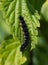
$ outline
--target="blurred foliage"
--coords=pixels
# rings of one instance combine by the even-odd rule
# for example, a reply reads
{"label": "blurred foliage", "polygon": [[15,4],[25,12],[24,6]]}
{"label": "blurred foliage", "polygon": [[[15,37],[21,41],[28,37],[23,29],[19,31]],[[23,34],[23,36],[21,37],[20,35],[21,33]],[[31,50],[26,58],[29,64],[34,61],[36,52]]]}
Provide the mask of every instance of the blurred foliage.
{"label": "blurred foliage", "polygon": [[34,9],[38,10],[39,13],[42,5],[46,0],[29,0],[29,2],[33,5]]}
{"label": "blurred foliage", "polygon": [[41,13],[43,17],[44,17],[47,22],[48,22],[48,0],[46,0],[44,4],[42,5],[41,9]]}
{"label": "blurred foliage", "polygon": [[[40,16],[41,14],[40,25],[41,25],[39,29],[39,39],[38,37],[39,43],[33,51],[33,55],[34,53],[33,58],[34,65],[48,65],[48,0],[44,1],[46,2],[43,2],[42,6],[40,8]],[[43,1],[44,0],[42,0],[42,1]]]}

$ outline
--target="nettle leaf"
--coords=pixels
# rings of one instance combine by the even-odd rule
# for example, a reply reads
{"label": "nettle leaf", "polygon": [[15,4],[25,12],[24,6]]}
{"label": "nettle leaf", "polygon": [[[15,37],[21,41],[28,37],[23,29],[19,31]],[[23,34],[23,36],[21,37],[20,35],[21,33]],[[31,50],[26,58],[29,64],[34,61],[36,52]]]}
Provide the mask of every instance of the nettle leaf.
{"label": "nettle leaf", "polygon": [[[40,19],[40,16],[39,16],[37,11],[34,11],[34,14],[32,13],[32,7],[31,4],[27,0],[22,0],[21,2],[20,0],[5,1],[6,3],[3,4],[7,6],[4,6],[4,10],[7,7],[7,10],[4,11],[6,12],[6,16],[8,20],[8,22],[10,24],[11,28],[14,31],[14,33],[13,32],[14,36],[18,37],[19,39],[22,40],[23,43],[24,36],[20,26],[19,16],[21,15],[24,17],[24,19],[28,27],[29,30],[30,36],[31,37],[31,49],[35,47],[35,44],[37,44],[37,36],[38,36],[38,31],[37,31],[37,27],[40,27],[39,19]],[[8,2],[9,2],[9,3]],[[8,3],[8,4],[7,4]],[[30,5],[29,4],[30,4]]]}
{"label": "nettle leaf", "polygon": [[[3,12],[4,11],[0,10],[0,44],[4,39],[4,38],[11,34],[10,28],[8,24],[7,25],[3,16]],[[8,29],[8,30],[7,31],[7,29]]]}
{"label": "nettle leaf", "polygon": [[[15,47],[13,47],[14,49],[11,48],[12,45],[16,44],[15,43],[14,41],[14,44],[10,43],[12,44],[10,45],[11,44],[7,45],[7,48],[9,50],[8,48],[10,48],[13,50],[9,53],[11,53],[11,56],[13,56],[13,54],[15,54],[15,59],[16,60],[13,60],[14,61],[16,62],[13,62],[14,64],[13,65],[19,65],[24,64],[24,63],[26,59],[27,58],[30,56],[26,57],[26,58],[23,57],[22,59],[22,54],[19,50],[19,48],[21,44],[24,40],[24,35],[22,30],[22,26],[20,24],[19,16],[22,15],[24,19],[29,31],[30,37],[31,50],[34,48],[35,48],[35,46],[38,42],[38,32],[37,27],[40,27],[40,25],[39,21],[40,17],[38,13],[39,12],[35,10],[34,11],[32,6],[29,2],[29,0],[9,0],[5,1],[7,0],[2,0],[2,2],[4,9],[7,22],[6,20],[6,22],[10,25],[10,29],[12,33],[14,39],[16,40],[16,36],[18,40],[19,39],[20,40],[20,44],[15,48]],[[8,57],[5,63],[5,64],[6,65],[7,65],[6,62],[7,63],[9,59],[8,58],[10,57]],[[26,48],[28,49],[26,50],[27,52],[29,56],[29,53],[27,50],[30,49],[30,48]],[[14,53],[15,50],[16,48],[16,52],[17,53]],[[12,58],[10,61],[11,61],[11,63],[12,65]],[[23,58],[24,60],[24,62],[22,62]],[[25,55],[25,50],[24,53]],[[9,65],[10,65],[10,63],[8,64]],[[21,58],[22,60],[20,60]],[[28,65],[27,63],[26,65]],[[15,46],[16,46],[17,45],[15,45]],[[6,47],[5,46],[5,48],[6,48]],[[10,56],[10,55],[9,54],[9,56]],[[28,61],[28,63],[29,63],[29,62]]]}
{"label": "nettle leaf", "polygon": [[20,51],[20,47],[18,47],[16,52],[15,59],[15,65],[21,65],[22,64],[27,60],[26,57],[23,57],[21,52]]}
{"label": "nettle leaf", "polygon": [[[27,58],[24,56],[22,56],[22,52],[20,52],[20,44],[19,40],[14,41],[16,40],[12,41],[10,41],[13,39],[9,40],[9,45],[7,41],[3,42],[2,44],[3,44],[0,49],[1,53],[0,51],[0,59],[3,59],[1,61],[1,65],[3,64],[4,65],[20,65],[26,62]],[[3,45],[6,44],[5,46]],[[1,56],[1,54],[2,54],[2,55]]]}
{"label": "nettle leaf", "polygon": [[[27,7],[26,0],[22,0],[22,16],[24,17],[24,21],[25,20],[28,27],[31,39],[31,46],[32,44],[31,48],[34,48],[35,44],[37,44],[37,36],[38,34],[37,27],[40,27],[39,19],[40,17],[39,18],[37,17],[38,13],[36,11],[33,16],[33,13],[31,16],[31,11],[27,8],[29,8],[29,4]],[[32,8],[31,7],[31,9],[32,9]]]}
{"label": "nettle leaf", "polygon": [[23,64],[26,60],[26,58],[24,57],[22,57],[22,53],[20,51],[20,47],[16,48],[18,49],[14,49],[12,50],[7,58],[6,62],[5,60],[5,65],[19,65]]}
{"label": "nettle leaf", "polygon": [[[10,24],[11,30],[13,33],[13,35],[19,38],[21,42],[23,42],[24,36],[23,37],[23,32],[20,30],[22,30],[20,26],[19,19],[19,15],[21,15],[21,1],[20,0],[16,1],[18,0],[11,0],[13,1],[2,1],[4,6],[4,10],[6,15],[6,19],[7,19],[9,26]],[[7,3],[5,4],[4,2],[5,2]]]}

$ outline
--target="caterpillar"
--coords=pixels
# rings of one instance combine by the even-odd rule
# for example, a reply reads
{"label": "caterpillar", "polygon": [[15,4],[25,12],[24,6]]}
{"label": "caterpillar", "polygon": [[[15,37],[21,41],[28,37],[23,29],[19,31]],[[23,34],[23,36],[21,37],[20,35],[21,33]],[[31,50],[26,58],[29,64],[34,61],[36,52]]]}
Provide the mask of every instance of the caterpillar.
{"label": "caterpillar", "polygon": [[26,48],[29,43],[29,34],[27,26],[22,16],[19,17],[20,21],[20,22],[22,26],[25,38],[24,42],[23,43],[20,48],[20,51],[22,51]]}

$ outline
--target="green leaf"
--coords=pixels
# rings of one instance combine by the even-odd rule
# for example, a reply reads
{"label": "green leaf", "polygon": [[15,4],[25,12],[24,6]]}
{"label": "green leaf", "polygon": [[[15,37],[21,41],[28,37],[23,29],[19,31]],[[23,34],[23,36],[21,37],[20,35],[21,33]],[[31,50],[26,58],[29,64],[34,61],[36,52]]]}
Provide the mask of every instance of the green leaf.
{"label": "green leaf", "polygon": [[15,57],[15,65],[20,65],[24,63],[24,61],[25,63],[27,59],[25,58],[27,57],[22,56],[22,52],[20,52],[20,45],[17,49]]}
{"label": "green leaf", "polygon": [[[0,59],[2,59],[1,63],[4,65],[10,65],[10,64],[13,64],[13,65],[20,65],[26,62],[27,59],[26,59],[26,57],[22,56],[22,52],[20,52],[20,44],[19,44],[19,40],[16,41],[11,43],[11,41],[9,42],[9,44],[7,44],[8,42],[6,41],[3,44],[6,44],[6,46],[4,46],[2,45],[2,47],[0,49],[1,52],[0,52]],[[12,39],[11,39],[12,40]],[[1,55],[2,54],[2,55]],[[21,59],[21,60],[20,60]]]}
{"label": "green leaf", "polygon": [[[20,26],[19,16],[22,15],[23,16],[29,30],[29,33],[31,38],[31,48],[32,48],[32,45],[35,46],[35,44],[37,44],[37,42],[35,42],[37,39],[36,37],[37,37],[38,34],[37,27],[40,27],[39,19],[40,19],[40,16],[38,15],[38,12],[35,10],[33,14],[31,9],[32,9],[32,5],[29,3],[29,1],[23,0],[21,2],[20,0],[14,0],[14,1],[10,2],[10,4],[8,4],[8,8],[6,12],[7,15],[6,15],[9,21],[8,22],[9,22],[12,31],[13,30],[13,34],[15,38],[15,36],[18,37],[18,39],[20,39],[23,42],[24,39],[23,31],[21,30],[21,27],[19,27]],[[35,38],[33,39],[33,37]],[[8,1],[6,2],[7,3]],[[33,43],[32,43],[33,40]],[[5,9],[5,7],[4,8]],[[29,5],[30,4],[30,5]],[[7,7],[7,6],[6,6]],[[31,7],[30,7],[31,6]],[[13,29],[14,29],[14,30]],[[34,40],[35,39],[35,40]]]}
{"label": "green leaf", "polygon": [[13,49],[8,56],[6,60],[4,65],[14,65],[14,61],[16,49]]}
{"label": "green leaf", "polygon": [[[31,49],[34,48],[35,44],[37,44],[37,42],[34,41],[38,39],[35,39],[37,36],[38,35],[37,27],[40,27],[40,24],[38,20],[37,15],[35,16],[35,13],[38,14],[36,11],[33,16],[33,14],[31,15],[31,11],[28,9],[28,6],[27,6],[26,0],[22,0],[22,15],[24,17],[24,19],[28,27],[29,33],[31,38]],[[37,23],[37,26],[36,26],[36,23]],[[35,23],[35,22],[37,22]],[[34,17],[33,17],[34,16]],[[37,20],[37,21],[36,20]],[[34,38],[34,39],[33,39]]]}
{"label": "green leaf", "polygon": [[7,36],[11,34],[10,28],[8,24],[6,24],[3,14],[3,12],[4,11],[0,10],[0,42],[2,42],[5,38]]}
{"label": "green leaf", "polygon": [[[3,1],[3,0],[2,0],[2,4],[3,4],[4,10],[5,12],[6,19],[7,21],[6,21],[10,26],[9,26],[12,33],[14,41],[13,43],[11,42],[11,44],[9,43],[9,44],[6,44],[4,52],[6,50],[10,50],[11,51],[11,54],[12,54],[12,52],[15,54],[15,57],[14,56],[15,60],[13,60],[13,63],[14,65],[21,65],[21,64],[24,64],[25,62],[26,61],[26,65],[28,65],[28,63],[30,62],[30,54],[29,52],[31,48],[31,50],[36,47],[35,46],[38,43],[38,39],[37,38],[38,38],[38,30],[37,30],[37,27],[40,27],[40,23],[39,23],[40,16],[39,16],[38,11],[35,10],[31,10],[32,9],[32,6],[31,3],[29,2],[29,0],[11,0],[9,1],[7,0],[7,1],[6,0]],[[22,53],[20,52],[20,47],[23,41],[24,42],[24,35],[22,30],[22,26],[20,24],[19,16],[21,15],[21,16],[23,16],[24,19],[27,26],[28,27],[28,31],[29,31],[30,39],[29,40],[30,40],[29,46],[27,47],[27,49],[25,49],[26,51],[24,51],[24,53],[25,55],[22,56]],[[17,44],[17,48],[15,44],[16,44],[16,41],[15,41],[17,36],[17,39],[19,39],[20,40],[20,44],[19,45]],[[8,65],[6,63],[10,60],[11,57],[10,57],[10,53],[9,53],[9,60],[7,56],[7,61],[6,62],[4,61],[6,65]],[[16,49],[16,53],[13,52],[13,49]],[[12,62],[8,62],[12,64]],[[30,45],[32,46],[30,47]],[[12,50],[10,50],[11,48]],[[28,54],[27,56],[26,54]],[[12,57],[13,55],[11,55]],[[26,59],[28,60],[26,61]],[[24,57],[24,56],[26,56]],[[12,61],[12,59],[11,60]],[[20,59],[22,59],[20,60]],[[16,61],[14,62],[14,61]],[[31,6],[31,7],[30,6]],[[16,47],[16,48],[15,47]],[[26,54],[25,53],[26,53]],[[28,62],[27,62],[28,61]],[[10,65],[10,64],[9,65]]]}
{"label": "green leaf", "polygon": [[48,22],[48,0],[46,0],[46,2],[42,5],[41,10],[41,15],[44,17],[47,22]]}

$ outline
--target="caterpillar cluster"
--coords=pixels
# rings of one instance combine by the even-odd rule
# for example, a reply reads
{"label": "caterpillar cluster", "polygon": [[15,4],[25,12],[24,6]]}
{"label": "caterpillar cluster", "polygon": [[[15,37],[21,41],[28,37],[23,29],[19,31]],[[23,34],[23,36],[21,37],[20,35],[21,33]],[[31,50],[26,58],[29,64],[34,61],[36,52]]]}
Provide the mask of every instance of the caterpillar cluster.
{"label": "caterpillar cluster", "polygon": [[25,38],[25,39],[22,45],[21,46],[20,51],[22,51],[26,48],[29,43],[29,34],[27,26],[22,16],[20,16],[19,19],[22,26]]}

